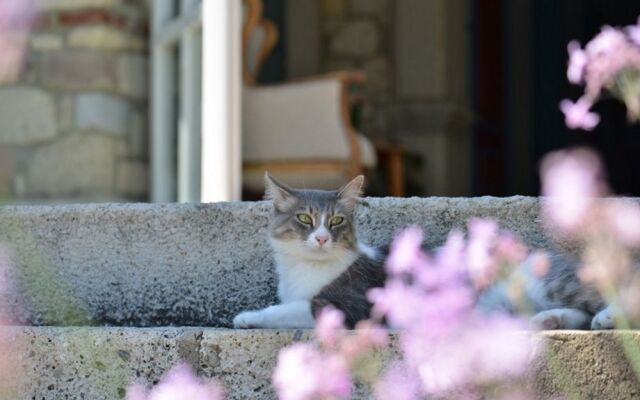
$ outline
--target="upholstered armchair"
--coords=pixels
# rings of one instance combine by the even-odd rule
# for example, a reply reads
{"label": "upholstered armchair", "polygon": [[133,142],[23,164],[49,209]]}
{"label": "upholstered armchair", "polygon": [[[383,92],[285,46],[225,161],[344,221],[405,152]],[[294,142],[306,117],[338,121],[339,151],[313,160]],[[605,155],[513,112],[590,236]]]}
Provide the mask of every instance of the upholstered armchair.
{"label": "upholstered armchair", "polygon": [[377,162],[375,149],[372,143],[355,129],[351,122],[350,111],[352,103],[349,93],[350,85],[363,83],[365,79],[364,73],[344,71],[292,81],[275,85],[256,85],[256,79],[264,62],[278,40],[278,33],[274,24],[262,17],[262,0],[245,0],[243,32],[243,140],[243,184],[247,190],[262,191],[264,171],[268,171],[294,185],[318,188],[335,188],[366,169],[375,167]]}

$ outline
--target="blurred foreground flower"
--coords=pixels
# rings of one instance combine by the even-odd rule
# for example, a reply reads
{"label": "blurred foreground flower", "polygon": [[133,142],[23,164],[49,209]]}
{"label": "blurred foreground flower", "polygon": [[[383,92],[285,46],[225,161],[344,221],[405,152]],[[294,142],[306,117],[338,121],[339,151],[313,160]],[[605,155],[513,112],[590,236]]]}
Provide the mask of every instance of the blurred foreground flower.
{"label": "blurred foreground flower", "polygon": [[314,333],[319,343],[296,343],[282,350],[279,355],[276,368],[273,374],[273,383],[280,400],[299,400],[348,398],[353,390],[353,373],[367,373],[367,371],[358,371],[361,362],[371,350],[385,345],[388,339],[386,330],[368,321],[359,322],[354,333],[345,331],[343,312],[327,306],[318,317]]}
{"label": "blurred foreground flower", "polygon": [[128,389],[126,399],[129,400],[223,400],[223,395],[221,389],[216,385],[211,383],[207,383],[195,376],[190,368],[186,365],[180,365],[175,367],[150,391],[141,385],[134,385]]}
{"label": "blurred foreground flower", "polygon": [[568,44],[569,61],[567,71],[567,78],[572,84],[585,84],[585,95],[575,103],[569,100],[562,100],[560,107],[565,116],[566,125],[572,129],[592,130],[599,123],[600,117],[589,110],[605,91],[625,103],[630,121],[636,122],[640,120],[640,18],[638,24],[621,29],[608,26],[604,26],[599,34],[594,37],[583,49],[577,41],[573,41]]}
{"label": "blurred foreground flower", "polygon": [[526,333],[516,333],[528,327],[525,321],[503,313],[488,313],[477,311],[475,303],[477,293],[503,273],[502,268],[512,268],[527,257],[526,249],[511,236],[501,232],[493,221],[476,219],[469,222],[469,239],[466,244],[461,233],[453,230],[445,245],[432,256],[425,255],[420,248],[421,231],[415,229],[407,230],[395,240],[393,250],[402,249],[416,255],[410,273],[393,273],[397,268],[389,264],[395,259],[390,256],[388,268],[390,275],[386,287],[370,291],[370,298],[374,304],[374,315],[386,317],[393,328],[399,328],[399,341],[403,358],[387,372],[377,386],[376,391],[380,399],[387,399],[386,394],[395,386],[400,387],[401,398],[416,399],[426,395],[459,398],[481,394],[483,387],[517,378],[523,374],[538,350],[538,343]]}
{"label": "blurred foreground flower", "polygon": [[635,318],[640,300],[637,295],[631,295],[637,292],[640,278],[631,253],[640,245],[640,205],[634,199],[607,198],[611,193],[606,181],[604,167],[600,158],[593,151],[583,148],[553,152],[545,157],[541,165],[541,175],[543,190],[542,214],[549,229],[555,234],[578,243],[582,249],[582,265],[579,271],[579,276],[585,283],[594,284],[605,298],[608,304],[618,304],[619,312],[626,311],[626,316]]}
{"label": "blurred foreground flower", "polygon": [[340,399],[349,397],[356,381],[368,383],[377,399],[413,400],[435,395],[450,398],[472,398],[483,393],[483,388],[496,387],[499,383],[521,377],[538,350],[538,343],[527,334],[519,331],[528,327],[524,321],[502,313],[486,313],[477,311],[475,305],[477,293],[509,269],[522,262],[528,256],[526,248],[511,235],[500,231],[494,221],[476,219],[470,221],[468,242],[461,232],[453,231],[444,246],[431,255],[421,249],[422,231],[414,227],[401,233],[393,243],[386,267],[389,277],[385,287],[371,290],[368,295],[373,304],[373,321],[386,320],[390,327],[397,329],[401,356],[385,369],[372,356],[374,350],[387,344],[387,332],[371,321],[359,322],[354,332],[344,332],[343,313],[333,308],[326,308],[319,315],[315,331],[317,343],[297,343],[281,351],[273,379],[280,400]]}
{"label": "blurred foreground flower", "polygon": [[0,0],[0,55],[0,83],[12,82],[16,79],[20,71],[28,42],[28,38],[34,19],[34,7],[33,0]]}

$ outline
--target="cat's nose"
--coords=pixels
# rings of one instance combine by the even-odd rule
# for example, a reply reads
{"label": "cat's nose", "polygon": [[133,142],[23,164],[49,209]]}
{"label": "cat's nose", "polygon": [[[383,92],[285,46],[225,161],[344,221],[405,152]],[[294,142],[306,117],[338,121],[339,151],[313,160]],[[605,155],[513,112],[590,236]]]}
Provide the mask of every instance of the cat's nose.
{"label": "cat's nose", "polygon": [[316,241],[318,242],[321,247],[329,240],[329,237],[325,235],[317,235],[316,237]]}

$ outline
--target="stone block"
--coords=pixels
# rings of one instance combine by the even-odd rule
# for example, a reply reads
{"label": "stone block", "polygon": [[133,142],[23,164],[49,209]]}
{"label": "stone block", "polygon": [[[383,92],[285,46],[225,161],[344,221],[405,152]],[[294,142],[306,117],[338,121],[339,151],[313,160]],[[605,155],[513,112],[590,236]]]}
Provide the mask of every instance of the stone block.
{"label": "stone block", "polygon": [[43,85],[68,90],[88,90],[95,89],[116,90],[116,57],[106,52],[94,51],[64,50],[60,51],[43,53],[40,62],[40,74]]}
{"label": "stone block", "polygon": [[13,344],[11,362],[22,375],[18,382],[10,382],[15,399],[83,399],[112,400],[124,398],[127,387],[133,383],[150,384],[159,380],[164,373],[179,363],[184,362],[196,368],[198,360],[198,350],[200,331],[188,328],[142,329],[110,328],[5,328],[2,333],[3,341]]}
{"label": "stone block", "polygon": [[16,169],[16,155],[14,149],[2,146],[0,149],[0,201],[7,199],[13,195],[13,179]]}
{"label": "stone block", "polygon": [[109,137],[98,135],[73,134],[64,137],[54,143],[42,147],[36,150],[29,165],[25,183],[27,195],[34,196],[55,196],[59,197],[77,195],[107,194],[111,192],[113,188],[115,161],[115,141]]}
{"label": "stone block", "polygon": [[341,16],[345,15],[347,7],[346,0],[321,0],[321,9],[324,16]]}
{"label": "stone block", "polygon": [[[56,301],[47,300],[55,280],[59,280],[97,323],[140,326],[184,325],[229,326],[233,316],[243,309],[263,307],[276,300],[275,271],[266,233],[271,205],[265,202],[232,203],[178,204],[69,205],[53,207],[7,207],[0,209],[0,242],[11,244],[16,254],[15,268],[21,296],[8,298],[0,306],[22,324],[44,324],[66,320]],[[491,217],[535,248],[559,247],[574,252],[576,243],[551,241],[541,223],[538,199],[518,196],[509,198],[366,198],[358,208],[356,218],[359,234],[364,242],[374,246],[387,245],[399,229],[413,225],[424,227],[427,247],[441,245],[452,228],[464,228],[471,217]],[[108,136],[67,136],[57,144],[50,146],[31,163],[30,176],[39,179],[35,188],[45,187],[51,193],[85,192],[103,182],[109,182],[113,158],[108,156],[113,143]],[[43,268],[34,264],[45,255],[51,278],[34,282],[31,278]],[[24,302],[38,305],[30,308],[19,307]]]}
{"label": "stone block", "polygon": [[222,385],[229,390],[227,400],[258,399],[275,399],[275,393],[271,384],[271,375],[276,364],[277,355],[280,349],[297,341],[307,341],[311,336],[309,331],[282,330],[275,334],[266,334],[266,331],[256,330],[205,330],[201,341],[200,354],[203,375],[212,378],[217,377]]}
{"label": "stone block", "polygon": [[63,48],[64,43],[63,38],[59,35],[52,33],[43,33],[39,34],[33,34],[30,38],[30,42],[32,50],[41,51],[57,51]]}
{"label": "stone block", "polygon": [[0,95],[0,137],[0,144],[29,145],[49,140],[55,137],[57,133],[57,124],[54,101],[50,94],[42,90],[36,89],[15,87],[17,88],[0,88]]}
{"label": "stone block", "polygon": [[57,112],[59,129],[63,132],[67,132],[72,129],[74,123],[75,111],[75,96],[71,95],[59,95],[58,97]]}
{"label": "stone block", "polygon": [[388,60],[384,57],[380,56],[366,61],[363,66],[367,76],[366,90],[372,93],[379,93],[387,91],[390,85],[391,74]]}
{"label": "stone block", "polygon": [[146,42],[142,36],[134,35],[120,29],[106,26],[83,26],[72,29],[67,36],[67,42],[70,47],[75,48],[84,48],[110,50],[143,50],[146,46]]}
{"label": "stone block", "polygon": [[136,113],[132,113],[129,123],[129,133],[126,156],[143,160],[149,158],[149,131],[148,118],[146,114]]}
{"label": "stone block", "polygon": [[143,200],[148,196],[149,190],[149,185],[148,168],[146,163],[137,161],[123,160],[118,163],[116,171],[116,190],[119,195],[139,200]]}
{"label": "stone block", "polygon": [[368,56],[374,54],[380,46],[380,34],[375,23],[369,20],[363,19],[359,19],[345,25],[334,33],[330,41],[330,49],[333,54],[346,56],[361,57]]}
{"label": "stone block", "polygon": [[129,103],[125,100],[108,94],[95,92],[81,94],[76,97],[76,128],[83,130],[94,130],[115,135],[125,135],[128,130],[128,124],[130,112],[130,108]]}
{"label": "stone block", "polygon": [[35,5],[37,9],[45,11],[54,10],[68,10],[90,8],[110,8],[122,2],[122,0],[35,0]]}
{"label": "stone block", "polygon": [[117,66],[117,72],[118,92],[137,99],[145,99],[149,97],[148,88],[148,82],[150,75],[150,69],[147,57],[142,54],[125,53],[119,56]]}
{"label": "stone block", "polygon": [[389,10],[389,5],[388,0],[350,0],[351,4],[351,10],[356,14],[371,15],[385,19],[390,15]]}

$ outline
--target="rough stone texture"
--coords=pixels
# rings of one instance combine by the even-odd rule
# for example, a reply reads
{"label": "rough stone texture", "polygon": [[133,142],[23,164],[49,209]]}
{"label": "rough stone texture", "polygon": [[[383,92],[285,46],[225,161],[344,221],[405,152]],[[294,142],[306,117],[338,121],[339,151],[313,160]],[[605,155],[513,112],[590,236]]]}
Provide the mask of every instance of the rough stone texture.
{"label": "rough stone texture", "polygon": [[354,56],[359,57],[371,55],[375,52],[379,45],[380,39],[379,34],[373,22],[366,20],[355,20],[350,23],[345,25],[335,33],[330,43],[331,51],[337,55]]}
{"label": "rough stone texture", "polygon": [[128,53],[120,56],[118,60],[117,69],[118,91],[123,94],[130,96],[137,99],[145,99],[148,95],[149,64],[148,66],[147,57],[142,54],[130,54]]}
{"label": "rough stone texture", "polygon": [[79,194],[109,193],[113,186],[115,163],[115,144],[112,139],[104,136],[94,135],[72,134],[37,150],[28,166],[26,188],[28,194],[35,196],[61,196]]}
{"label": "rough stone texture", "polygon": [[122,99],[108,94],[96,92],[81,94],[76,97],[76,127],[82,130],[97,130],[101,132],[117,135],[124,135],[128,130],[130,108],[128,103]]}
{"label": "rough stone texture", "polygon": [[156,382],[163,374],[180,361],[193,365],[198,365],[200,331],[188,329],[165,328],[150,330],[146,329],[98,328],[11,328],[2,332],[3,344],[9,339],[14,357],[11,361],[15,368],[22,373],[22,379],[10,384],[15,399],[123,399],[127,387],[134,382],[149,383]]}
{"label": "rough stone texture", "polygon": [[[21,327],[4,329],[0,334],[0,345],[4,348],[10,346],[12,351],[2,359],[11,366],[7,374],[0,374],[0,387],[11,393],[11,399],[52,399],[81,398],[102,400],[123,398],[127,387],[132,381],[150,385],[158,381],[167,370],[183,360],[205,379],[216,379],[224,386],[228,400],[243,399],[269,400],[275,398],[270,383],[270,376],[280,349],[296,341],[309,341],[310,332],[287,330],[253,330],[241,331],[201,328],[81,328]],[[546,355],[535,360],[528,380],[540,399],[559,398],[628,400],[639,398],[640,385],[621,348],[621,340],[627,340],[637,347],[640,343],[640,332],[590,332],[558,331],[539,334],[549,346]],[[397,354],[396,342],[392,340],[393,345],[376,356],[384,365]],[[353,399],[367,399],[366,388],[359,387],[354,394]]]}
{"label": "rough stone texture", "polygon": [[625,340],[638,351],[640,344],[640,331],[614,332],[557,331],[542,334],[546,338],[547,350],[546,359],[539,359],[536,366],[532,371],[535,389],[541,398],[607,399],[636,399],[640,397],[640,383],[629,362],[622,344]]}
{"label": "rough stone texture", "polygon": [[130,34],[121,30],[104,26],[90,26],[88,27],[81,27],[75,28],[68,33],[67,42],[70,47],[77,48],[106,49],[104,50],[141,50],[145,48],[146,44],[144,40],[139,36]]}
{"label": "rough stone texture", "polygon": [[[27,324],[68,324],[67,320],[138,326],[188,325],[229,326],[232,318],[240,310],[265,306],[275,301],[275,278],[273,263],[266,239],[269,205],[263,202],[258,203],[91,205],[39,207],[8,207],[0,210],[0,242],[10,243],[15,255],[13,275],[20,289],[6,305],[17,321]],[[489,198],[369,199],[359,207],[357,219],[362,239],[372,245],[386,245],[398,229],[414,224],[425,227],[428,246],[440,245],[453,227],[463,228],[470,217],[492,217],[522,237],[529,245],[546,248],[551,245],[540,224],[537,199],[524,197]],[[87,170],[103,170],[92,165],[100,160],[83,159],[68,165],[64,174],[58,173],[51,189],[66,185],[81,171],[84,178]],[[58,168],[54,162],[43,165],[41,173]],[[109,144],[96,141],[91,147],[103,149]],[[73,151],[66,158],[75,159]]]}
{"label": "rough stone texture", "polygon": [[54,51],[62,49],[64,44],[62,37],[56,34],[48,33],[44,33],[40,34],[35,34],[30,37],[31,46],[34,50],[41,51]]}
{"label": "rough stone texture", "polygon": [[0,120],[3,124],[0,128],[0,144],[6,144],[27,145],[51,139],[56,136],[56,123],[54,102],[49,94],[39,89],[23,88],[2,88],[0,92]]}
{"label": "rough stone texture", "polygon": [[36,0],[35,4],[38,9],[43,11],[52,10],[68,10],[88,8],[111,7],[121,2],[123,0]]}
{"label": "rough stone texture", "polygon": [[81,89],[86,90],[97,89],[116,90],[116,59],[112,54],[96,51],[63,50],[61,51],[43,53],[40,64],[42,83],[46,86],[64,89]]}

